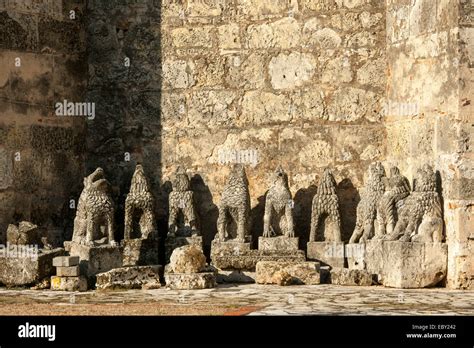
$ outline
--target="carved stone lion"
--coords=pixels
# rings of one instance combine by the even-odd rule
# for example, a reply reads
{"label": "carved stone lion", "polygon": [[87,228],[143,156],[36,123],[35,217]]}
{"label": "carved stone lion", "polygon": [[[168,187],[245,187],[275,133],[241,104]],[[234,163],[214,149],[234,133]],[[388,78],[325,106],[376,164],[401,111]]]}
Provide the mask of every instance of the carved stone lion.
{"label": "carved stone lion", "polygon": [[227,183],[223,191],[221,201],[219,205],[219,214],[217,223],[218,231],[216,238],[217,240],[224,241],[230,237],[228,229],[231,217],[236,222],[237,228],[237,235],[236,240],[240,242],[245,242],[246,237],[249,233],[249,228],[250,198],[247,179],[244,167],[239,164],[233,166]]}
{"label": "carved stone lion", "polygon": [[390,170],[390,177],[387,181],[387,189],[379,201],[377,207],[377,214],[378,230],[374,239],[380,239],[383,235],[392,233],[398,219],[398,213],[404,203],[404,199],[410,194],[410,185],[407,178],[402,175],[397,167],[392,167]]}
{"label": "carved stone lion", "polygon": [[414,184],[413,192],[406,198],[403,206],[400,210],[399,219],[394,229],[393,233],[386,235],[386,240],[414,241],[421,242],[442,242],[443,238],[443,228],[442,209],[440,196],[436,188],[436,174],[430,165],[425,165],[418,170]]}
{"label": "carved stone lion", "polygon": [[190,187],[190,182],[185,170],[181,167],[178,167],[176,171],[174,179],[172,183],[173,189],[169,196],[169,218],[168,222],[169,230],[169,238],[176,235],[181,236],[192,236],[199,235],[197,216],[194,201],[194,194]]}
{"label": "carved stone lion", "polygon": [[125,201],[125,215],[124,238],[126,240],[131,238],[135,219],[138,218],[141,238],[146,238],[156,233],[155,216],[154,211],[155,201],[149,187],[148,181],[145,175],[142,165],[138,164],[132,177],[130,190]]}
{"label": "carved stone lion", "polygon": [[269,190],[266,196],[265,205],[263,237],[269,237],[277,235],[272,225],[272,219],[277,223],[283,235],[290,238],[294,237],[294,228],[292,210],[293,205],[291,193],[288,184],[288,177],[280,165],[272,176],[272,182]]}
{"label": "carved stone lion", "polygon": [[[117,246],[114,237],[114,204],[109,194],[110,186],[109,182],[104,178],[104,172],[102,168],[97,168],[94,172],[84,179],[84,188],[79,199],[76,216],[74,222],[73,241],[78,243],[93,246],[95,240],[106,237],[110,245]],[[102,236],[101,228],[103,225],[106,235]]]}
{"label": "carved stone lion", "polygon": [[357,207],[357,217],[355,229],[350,239],[350,243],[356,243],[358,242],[363,243],[373,237],[379,227],[375,225],[376,217],[377,205],[385,190],[385,186],[383,180],[385,177],[385,171],[383,165],[379,162],[375,162],[370,165],[368,170],[369,174],[367,183],[361,194],[361,199]]}
{"label": "carved stone lion", "polygon": [[324,234],[324,241],[339,242],[341,241],[341,222],[339,208],[339,200],[336,191],[336,182],[330,170],[327,167],[319,184],[317,192],[312,201],[311,225],[309,242],[313,242],[316,241],[316,237],[318,226],[322,219],[326,219]]}

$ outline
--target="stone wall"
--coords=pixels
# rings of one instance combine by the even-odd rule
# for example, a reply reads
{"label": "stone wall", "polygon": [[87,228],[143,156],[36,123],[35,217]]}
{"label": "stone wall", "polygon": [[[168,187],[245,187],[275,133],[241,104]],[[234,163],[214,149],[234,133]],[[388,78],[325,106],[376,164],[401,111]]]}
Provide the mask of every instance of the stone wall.
{"label": "stone wall", "polygon": [[[82,184],[84,143],[84,120],[68,117],[56,117],[54,103],[64,100],[81,101],[85,90],[87,67],[84,63],[85,58],[84,31],[81,23],[82,1],[10,1],[0,1],[0,243],[4,243],[7,224],[27,220],[49,228],[52,237],[62,238],[62,232],[76,212],[69,208],[69,199],[77,199]],[[72,9],[76,14],[75,21],[68,18]],[[50,240],[55,244],[61,240]]]}
{"label": "stone wall", "polygon": [[387,130],[387,163],[397,164],[403,173],[411,179],[419,166],[426,162],[432,165],[440,173],[440,185],[444,201],[445,229],[448,246],[448,286],[454,288],[472,288],[474,284],[474,221],[473,217],[474,209],[473,117],[472,97],[473,93],[474,35],[473,26],[474,6],[470,0],[418,0],[414,1],[392,0],[387,4],[387,40],[388,86],[387,104],[389,108],[385,122]]}
{"label": "stone wall", "polygon": [[[187,168],[192,176],[207,247],[216,232],[217,206],[231,164],[222,162],[248,149],[258,162],[246,166],[251,191],[254,236],[262,233],[263,201],[268,184],[268,175],[280,162],[288,172],[295,203],[297,233],[306,238],[309,232],[310,207],[316,184],[325,166],[333,166],[339,185],[342,202],[344,235],[348,239],[355,223],[355,207],[359,198],[356,188],[363,184],[363,175],[370,161],[383,158],[385,134],[380,115],[385,89],[385,8],[381,1],[303,0],[239,1],[229,0],[150,1],[90,1],[88,6],[89,98],[97,102],[98,116],[88,127],[87,167],[89,173],[97,166],[103,166],[114,186],[118,209],[119,227],[123,216],[123,203],[136,162],[142,162],[158,201],[157,213],[163,227],[167,211],[167,195],[170,189],[170,176],[179,164]],[[130,67],[125,64],[129,57]]]}
{"label": "stone wall", "polygon": [[[167,180],[174,171],[177,164],[182,164],[195,174],[193,183],[199,194],[199,208],[207,244],[214,234],[217,215],[216,206],[229,171],[229,165],[243,155],[250,184],[254,236],[262,234],[264,196],[269,184],[269,175],[280,163],[289,174],[291,190],[295,198],[296,234],[306,239],[309,233],[311,199],[324,167],[331,166],[338,181],[342,203],[344,238],[348,239],[355,223],[355,207],[359,197],[355,189],[361,187],[365,170],[371,161],[383,158],[385,133],[380,117],[385,91],[385,9],[382,1],[312,0],[225,0],[205,1],[164,1],[161,30],[163,59],[162,112],[162,163],[163,181]],[[250,164],[254,159],[251,150],[256,150],[256,163]]]}

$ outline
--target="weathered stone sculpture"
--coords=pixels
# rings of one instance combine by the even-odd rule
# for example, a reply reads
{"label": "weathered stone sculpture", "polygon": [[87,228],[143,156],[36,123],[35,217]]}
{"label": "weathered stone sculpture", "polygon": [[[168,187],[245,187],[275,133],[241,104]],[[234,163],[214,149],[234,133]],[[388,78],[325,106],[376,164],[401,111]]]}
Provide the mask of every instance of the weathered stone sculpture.
{"label": "weathered stone sculpture", "polygon": [[228,238],[231,238],[228,229],[230,221],[229,217],[235,221],[237,226],[237,232],[236,241],[244,243],[249,232],[248,223],[249,223],[250,203],[250,198],[247,179],[244,167],[238,164],[233,167],[227,183],[223,191],[221,201],[219,207],[219,215],[217,223],[218,231],[216,238],[219,241],[224,241]]}
{"label": "weathered stone sculpture", "polygon": [[294,238],[294,228],[292,210],[292,198],[288,183],[288,177],[280,165],[272,176],[272,183],[266,197],[265,203],[264,224],[263,237],[271,237],[276,235],[275,229],[273,228],[272,221],[273,220],[278,224],[279,229],[283,235],[290,238]]}
{"label": "weathered stone sculpture", "polygon": [[372,238],[379,227],[375,225],[377,205],[385,190],[385,186],[383,180],[385,176],[385,171],[383,165],[379,162],[374,162],[369,167],[369,175],[367,184],[361,194],[361,199],[357,207],[357,217],[355,229],[350,239],[350,243],[363,243]]}
{"label": "weathered stone sculpture", "polygon": [[388,185],[387,189],[379,201],[377,207],[377,215],[378,231],[374,238],[375,239],[379,239],[386,234],[391,234],[395,227],[398,217],[398,213],[403,205],[404,200],[410,193],[410,186],[407,178],[402,175],[397,167],[392,167],[390,170],[390,177],[387,181]]}
{"label": "weathered stone sculpture", "polygon": [[109,244],[113,246],[117,245],[114,238],[114,204],[109,194],[110,183],[104,178],[104,172],[102,168],[97,168],[94,172],[84,179],[84,188],[79,199],[76,216],[74,222],[73,242],[80,244],[94,246],[94,240],[98,240],[101,235],[101,226],[105,226],[106,236]]}
{"label": "weathered stone sculpture", "polygon": [[324,240],[330,242],[341,242],[341,222],[339,208],[339,200],[336,191],[336,182],[330,170],[328,168],[324,170],[323,176],[319,184],[317,192],[313,199],[312,204],[311,225],[309,241],[315,243],[318,227],[322,219],[325,219]]}
{"label": "weathered stone sculpture", "polygon": [[199,235],[197,216],[194,201],[194,194],[190,187],[190,182],[188,176],[182,167],[178,167],[172,184],[173,186],[173,190],[169,196],[169,221],[168,219],[169,232],[168,237],[179,236],[192,236]]}
{"label": "weathered stone sculpture", "polygon": [[443,236],[443,227],[442,210],[440,196],[436,189],[436,175],[431,166],[425,165],[417,171],[417,176],[414,185],[414,189],[410,196],[407,197],[403,206],[400,211],[399,219],[392,233],[386,236],[386,240],[414,241],[423,242],[442,242]]}
{"label": "weathered stone sculpture", "polygon": [[154,209],[155,201],[149,187],[142,165],[137,164],[131,182],[130,190],[125,201],[125,216],[124,239],[127,240],[132,238],[134,224],[134,220],[138,218],[140,231],[140,236],[145,239],[156,232],[155,218]]}

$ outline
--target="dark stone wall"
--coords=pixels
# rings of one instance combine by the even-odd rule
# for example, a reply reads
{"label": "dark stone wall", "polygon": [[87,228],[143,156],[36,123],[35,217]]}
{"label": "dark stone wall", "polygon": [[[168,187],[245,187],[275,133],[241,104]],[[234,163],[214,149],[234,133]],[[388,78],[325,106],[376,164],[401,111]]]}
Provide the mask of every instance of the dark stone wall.
{"label": "dark stone wall", "polygon": [[[59,244],[63,238],[70,238],[75,210],[69,208],[69,199],[77,199],[81,189],[84,172],[84,159],[85,119],[78,117],[60,117],[55,115],[54,103],[64,101],[83,102],[87,81],[87,70],[85,48],[85,32],[83,22],[84,1],[65,1],[41,2],[20,1],[0,2],[0,232],[0,242],[4,243],[7,224],[27,220],[48,228],[51,242]],[[70,18],[70,10],[74,11],[75,19]]]}

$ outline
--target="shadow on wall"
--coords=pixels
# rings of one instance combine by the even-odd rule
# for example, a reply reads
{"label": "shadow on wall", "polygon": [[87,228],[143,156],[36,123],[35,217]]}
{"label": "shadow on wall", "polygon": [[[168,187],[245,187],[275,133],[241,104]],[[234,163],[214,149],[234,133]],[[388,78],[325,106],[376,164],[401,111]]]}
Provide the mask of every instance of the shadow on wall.
{"label": "shadow on wall", "polygon": [[256,206],[252,208],[250,214],[251,224],[251,228],[250,232],[252,237],[252,247],[257,249],[258,245],[258,239],[263,233],[263,224],[265,208],[266,192],[264,195],[257,198],[258,202]]}
{"label": "shadow on wall", "polygon": [[348,242],[355,228],[357,216],[356,215],[357,206],[360,201],[360,196],[358,190],[354,186],[350,179],[346,178],[337,184],[337,194],[339,199],[341,219],[341,238],[343,242]]}
{"label": "shadow on wall", "polygon": [[190,181],[191,189],[194,193],[196,207],[198,216],[200,220],[199,223],[201,233],[203,237],[203,246],[205,255],[209,258],[210,254],[211,243],[217,231],[218,208],[214,203],[212,194],[200,174],[194,174]]}
{"label": "shadow on wall", "polygon": [[294,202],[295,236],[299,238],[299,246],[301,250],[306,250],[306,245],[309,239],[310,228],[311,224],[311,214],[312,200],[317,191],[317,187],[315,185],[311,185],[307,188],[302,188],[298,190],[294,196]]}

